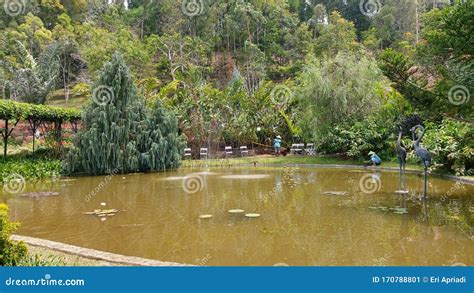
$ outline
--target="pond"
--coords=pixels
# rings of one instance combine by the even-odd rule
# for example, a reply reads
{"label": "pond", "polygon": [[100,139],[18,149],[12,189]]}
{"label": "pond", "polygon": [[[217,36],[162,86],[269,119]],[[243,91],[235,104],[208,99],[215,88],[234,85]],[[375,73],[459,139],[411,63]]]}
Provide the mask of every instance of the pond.
{"label": "pond", "polygon": [[156,174],[119,175],[111,177],[85,177],[32,184],[27,184],[23,194],[12,196],[3,195],[11,210],[11,217],[22,224],[17,234],[46,239],[89,248],[132,256],[197,265],[242,265],[246,266],[263,265],[317,266],[354,265],[474,265],[474,237],[473,204],[474,186],[433,177],[429,178],[429,198],[427,202],[419,199],[423,189],[422,175],[406,174],[407,194],[396,193],[400,188],[399,172],[348,169],[271,167],[234,167],[199,170],[182,169],[178,171]]}

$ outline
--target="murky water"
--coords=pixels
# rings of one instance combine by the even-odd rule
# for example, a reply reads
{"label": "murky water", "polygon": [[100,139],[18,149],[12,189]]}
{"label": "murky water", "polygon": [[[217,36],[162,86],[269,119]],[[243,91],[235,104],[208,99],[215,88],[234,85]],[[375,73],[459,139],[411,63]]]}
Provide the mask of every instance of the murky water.
{"label": "murky water", "polygon": [[[348,265],[448,265],[459,264],[474,265],[474,227],[473,212],[474,186],[461,184],[433,177],[429,179],[429,199],[427,205],[419,200],[423,187],[422,176],[408,174],[405,181],[410,194],[402,195],[395,193],[400,187],[398,172],[379,172],[356,170],[294,168],[256,168],[250,167],[203,170],[184,170],[162,174],[119,175],[112,177],[87,177],[26,186],[23,196],[3,196],[10,206],[12,218],[23,223],[17,234],[35,237],[132,256],[200,265],[301,265],[305,266]],[[118,209],[116,216],[102,217],[84,214],[98,209]],[[241,209],[248,213],[261,214],[259,218],[248,218],[243,214],[230,214],[230,209]],[[199,215],[213,215],[211,219],[199,219]],[[36,194],[30,192],[48,192]]]}

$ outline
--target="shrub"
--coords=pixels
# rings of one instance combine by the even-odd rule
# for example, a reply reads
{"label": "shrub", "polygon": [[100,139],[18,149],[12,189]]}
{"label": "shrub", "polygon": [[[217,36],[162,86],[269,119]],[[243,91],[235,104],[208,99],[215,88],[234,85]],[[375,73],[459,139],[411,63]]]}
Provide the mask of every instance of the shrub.
{"label": "shrub", "polygon": [[16,266],[24,260],[27,255],[27,248],[25,244],[21,242],[15,242],[10,239],[11,234],[19,227],[17,223],[10,222],[8,212],[9,212],[8,207],[4,204],[0,204],[0,265],[5,266]]}
{"label": "shrub", "polygon": [[80,111],[73,109],[66,109],[42,105],[38,105],[25,103],[16,102],[11,100],[0,100],[0,119],[7,120],[25,120],[30,119],[48,122],[63,121],[73,121],[80,120],[81,116]]}
{"label": "shrub", "polygon": [[53,177],[59,175],[62,169],[61,161],[60,160],[48,157],[48,153],[44,153],[45,155],[36,154],[27,156],[19,155],[11,156],[0,160],[0,183],[11,174],[16,174],[20,175],[25,179],[43,179]]}
{"label": "shrub", "polygon": [[90,103],[84,111],[83,120],[83,127],[75,139],[75,145],[69,153],[64,165],[65,171],[70,174],[82,172],[93,175],[99,175],[115,173],[127,173],[141,171],[159,171],[178,168],[180,164],[181,155],[184,145],[178,134],[178,128],[177,119],[163,109],[162,105],[158,101],[150,110],[146,105],[144,98],[138,94],[131,75],[121,55],[114,54],[112,61],[106,64],[94,92],[94,103]]}
{"label": "shrub", "polygon": [[422,142],[424,146],[432,153],[434,163],[438,165],[438,167],[444,169],[449,172],[453,172],[459,175],[464,175],[470,169],[474,167],[474,162],[473,158],[474,154],[474,129],[469,122],[463,122],[450,119],[445,119],[438,125],[434,123],[426,123],[426,134]]}
{"label": "shrub", "polygon": [[54,255],[50,255],[44,256],[40,254],[29,254],[29,255],[20,261],[19,266],[30,267],[52,266],[65,266],[68,264],[67,263],[64,257]]}

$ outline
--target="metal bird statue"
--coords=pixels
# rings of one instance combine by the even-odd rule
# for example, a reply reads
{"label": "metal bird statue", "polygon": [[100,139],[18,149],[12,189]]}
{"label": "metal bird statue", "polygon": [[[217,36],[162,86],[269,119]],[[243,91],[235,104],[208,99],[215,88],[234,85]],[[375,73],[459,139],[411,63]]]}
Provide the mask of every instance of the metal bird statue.
{"label": "metal bird statue", "polygon": [[407,151],[403,144],[402,140],[403,132],[401,128],[400,129],[396,147],[396,151],[400,166],[400,172],[403,173],[401,172],[405,173],[406,163],[407,155]]}
{"label": "metal bird statue", "polygon": [[409,192],[405,191],[404,177],[406,169],[406,168],[407,151],[402,141],[403,131],[401,126],[399,129],[399,134],[396,146],[396,153],[399,161],[400,167],[400,182],[399,186],[400,190],[399,190],[395,193],[404,194],[408,193]]}
{"label": "metal bird statue", "polygon": [[[426,200],[427,192],[427,171],[429,166],[431,165],[432,159],[430,152],[427,149],[420,147],[420,143],[425,133],[425,129],[422,125],[417,125],[411,129],[413,138],[413,146],[416,154],[422,161],[424,168],[424,197]],[[416,140],[416,133],[417,129],[421,129],[421,134]]]}

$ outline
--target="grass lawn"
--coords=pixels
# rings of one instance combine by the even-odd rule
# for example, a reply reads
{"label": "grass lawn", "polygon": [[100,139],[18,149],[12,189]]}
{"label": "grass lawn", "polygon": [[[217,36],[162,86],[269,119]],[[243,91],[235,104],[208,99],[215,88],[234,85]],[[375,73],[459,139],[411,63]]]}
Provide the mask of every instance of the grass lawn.
{"label": "grass lawn", "polygon": [[89,97],[71,97],[67,103],[64,98],[65,97],[59,97],[55,96],[55,97],[49,99],[47,102],[48,105],[63,108],[67,108],[82,109],[83,106],[89,101]]}
{"label": "grass lawn", "polygon": [[[268,156],[260,156],[240,158],[222,159],[200,160],[191,160],[183,161],[182,167],[202,167],[207,166],[211,167],[230,166],[234,166],[257,163],[258,164],[279,164],[283,165],[288,164],[306,164],[310,165],[314,164],[327,165],[358,165],[363,166],[365,162],[332,156],[319,156],[313,157],[295,156],[277,157],[266,155]],[[384,162],[380,167],[393,167],[398,168],[399,166],[398,162]],[[421,165],[411,164],[407,164],[407,170],[422,170]]]}

